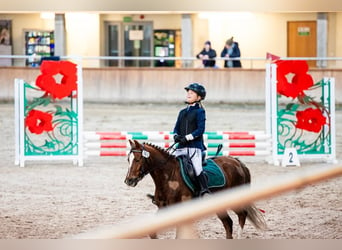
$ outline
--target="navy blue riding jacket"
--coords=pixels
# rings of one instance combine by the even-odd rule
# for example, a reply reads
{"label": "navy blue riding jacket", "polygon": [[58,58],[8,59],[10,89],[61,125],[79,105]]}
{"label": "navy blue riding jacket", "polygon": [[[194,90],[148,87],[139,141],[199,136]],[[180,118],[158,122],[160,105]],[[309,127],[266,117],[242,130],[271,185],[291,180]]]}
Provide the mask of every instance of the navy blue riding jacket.
{"label": "navy blue riding jacket", "polygon": [[180,111],[174,128],[174,134],[185,136],[192,133],[193,140],[188,140],[186,144],[179,143],[178,148],[190,147],[191,148],[198,148],[202,150],[206,150],[203,140],[203,135],[205,131],[205,123],[206,119],[205,110],[197,103],[193,106],[188,106]]}

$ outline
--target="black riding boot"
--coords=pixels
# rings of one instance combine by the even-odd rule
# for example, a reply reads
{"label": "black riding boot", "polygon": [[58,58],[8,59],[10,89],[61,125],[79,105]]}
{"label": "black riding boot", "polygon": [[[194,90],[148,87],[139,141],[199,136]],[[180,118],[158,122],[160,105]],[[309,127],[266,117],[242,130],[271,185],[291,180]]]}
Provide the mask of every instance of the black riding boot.
{"label": "black riding boot", "polygon": [[198,176],[197,177],[200,187],[200,191],[199,196],[203,196],[203,195],[211,193],[210,192],[208,186],[208,182],[207,177],[203,171],[202,171],[200,175]]}

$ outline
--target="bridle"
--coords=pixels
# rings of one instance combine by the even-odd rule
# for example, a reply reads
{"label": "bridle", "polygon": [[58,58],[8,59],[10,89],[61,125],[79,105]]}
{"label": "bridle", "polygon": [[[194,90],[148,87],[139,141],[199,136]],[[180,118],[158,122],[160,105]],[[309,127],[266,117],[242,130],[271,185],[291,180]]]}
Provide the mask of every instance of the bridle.
{"label": "bridle", "polygon": [[144,161],[141,163],[141,167],[139,171],[138,177],[139,181],[141,179],[148,174],[149,174],[150,171],[146,170],[146,169],[145,165],[148,157],[145,155],[148,155],[142,152],[147,152],[149,156],[149,152],[144,149],[144,144],[142,150],[132,148],[128,154],[128,163],[129,161],[130,155],[133,153],[140,153],[141,155],[139,159],[136,159],[136,157],[133,158],[133,161],[138,163],[139,162]]}
{"label": "bridle", "polygon": [[[136,157],[134,157],[133,161],[139,163],[137,162],[144,161],[141,163],[141,167],[139,171],[138,178],[139,180],[143,179],[143,178],[154,170],[160,167],[160,166],[164,166],[168,161],[170,158],[171,154],[169,155],[167,159],[159,164],[156,164],[156,166],[150,169],[146,169],[146,167],[145,165],[150,157],[150,152],[145,149],[145,143],[142,144],[142,148],[141,150],[139,149],[131,148],[131,149],[128,154],[128,161],[129,163],[129,158],[132,152],[133,153],[140,153],[141,155],[139,159],[136,159]],[[173,146],[177,143],[174,143],[169,147],[165,150],[168,151],[173,148]]]}

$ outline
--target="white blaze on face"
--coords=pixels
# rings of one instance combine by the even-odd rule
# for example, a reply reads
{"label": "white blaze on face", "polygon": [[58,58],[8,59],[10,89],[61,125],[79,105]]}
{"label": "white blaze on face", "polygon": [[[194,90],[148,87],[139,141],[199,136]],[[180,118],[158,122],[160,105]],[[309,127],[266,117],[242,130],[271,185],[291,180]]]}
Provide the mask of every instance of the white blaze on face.
{"label": "white blaze on face", "polygon": [[132,152],[129,156],[129,161],[130,167],[131,169],[134,159],[134,155]]}

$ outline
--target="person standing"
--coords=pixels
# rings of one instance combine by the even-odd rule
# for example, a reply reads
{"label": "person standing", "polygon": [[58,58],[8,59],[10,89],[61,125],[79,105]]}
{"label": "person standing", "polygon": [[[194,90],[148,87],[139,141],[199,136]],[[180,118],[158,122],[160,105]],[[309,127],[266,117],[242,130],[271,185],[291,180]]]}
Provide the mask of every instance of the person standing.
{"label": "person standing", "polygon": [[198,59],[202,59],[203,66],[206,67],[215,67],[216,65],[216,61],[213,59],[216,58],[216,51],[211,47],[211,43],[210,41],[206,41],[204,45],[204,47],[201,52],[196,55],[196,56]]}
{"label": "person standing", "polygon": [[[238,43],[234,41],[232,36],[231,38],[227,40],[225,46],[222,51],[221,53],[221,57],[224,58],[228,59],[228,58],[232,59],[241,57],[241,55]],[[224,67],[227,68],[238,67],[242,67],[241,62],[240,60],[225,60],[224,63]]]}
{"label": "person standing", "polygon": [[204,144],[203,135],[205,131],[205,125],[206,117],[205,110],[201,102],[201,101],[205,99],[206,91],[202,85],[197,83],[192,83],[184,89],[187,91],[186,100],[187,106],[179,112],[177,120],[174,129],[174,140],[178,145],[175,154],[176,156],[183,155],[187,155],[191,159],[200,188],[199,195],[202,196],[210,192],[208,188],[208,181],[202,166],[202,152],[206,150],[206,148]]}

